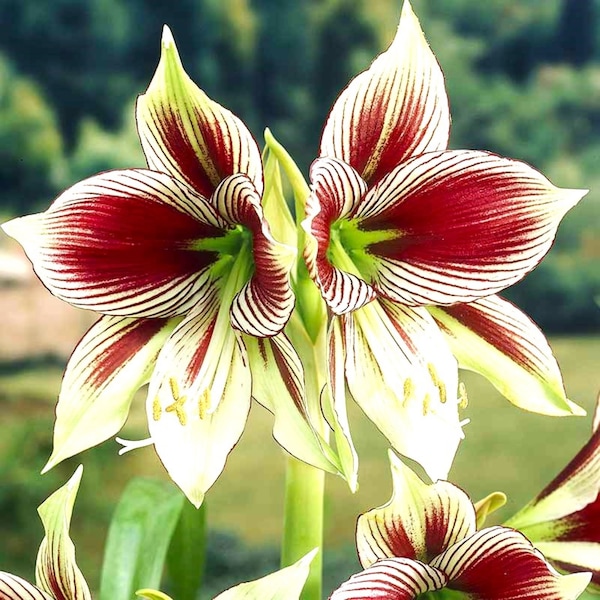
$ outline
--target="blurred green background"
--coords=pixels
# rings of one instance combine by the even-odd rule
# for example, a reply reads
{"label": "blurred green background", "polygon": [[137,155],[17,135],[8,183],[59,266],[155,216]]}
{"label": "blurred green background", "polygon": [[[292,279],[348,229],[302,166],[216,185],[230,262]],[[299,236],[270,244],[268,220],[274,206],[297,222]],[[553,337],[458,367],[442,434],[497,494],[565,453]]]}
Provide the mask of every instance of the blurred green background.
{"label": "blurred green background", "polygon": [[[316,155],[322,125],[338,92],[393,39],[402,0],[179,0],[171,3],[146,0],[0,0],[0,214],[6,218],[44,208],[64,187],[101,170],[144,165],[136,134],[133,110],[136,95],[145,91],[157,63],[162,25],[170,24],[188,73],[212,97],[238,114],[260,140],[267,124],[305,170]],[[539,268],[505,294],[531,315],[551,337],[572,399],[591,411],[600,385],[599,361],[600,220],[600,0],[414,0],[414,8],[445,73],[453,117],[451,147],[484,149],[529,162],[562,187],[590,188],[590,193],[563,222],[554,248]],[[91,318],[56,302],[33,282],[17,261],[17,248],[0,238],[0,309],[8,323],[0,332],[0,396],[5,434],[0,441],[0,568],[30,577],[41,530],[34,516],[35,507],[71,474],[77,461],[69,461],[42,478],[37,475],[50,451],[53,408],[66,355]],[[556,420],[522,413],[505,402],[480,379],[466,375],[471,423],[451,476],[476,498],[498,488],[509,492],[513,509],[531,497],[563,466],[588,435],[591,418]],[[249,428],[208,500],[212,532],[210,572],[212,591],[275,567],[282,511],[284,457],[269,435],[270,417],[255,407]],[[134,472],[165,477],[150,449],[116,458],[116,444],[109,442],[83,456],[86,468],[73,528],[81,564],[92,585],[97,583],[106,523],[125,482]],[[329,590],[356,567],[351,546],[356,514],[388,500],[389,486],[384,442],[355,409],[352,414],[361,457],[360,492],[352,497],[340,481],[329,478],[327,533]],[[136,438],[144,435],[142,396],[126,432]]]}

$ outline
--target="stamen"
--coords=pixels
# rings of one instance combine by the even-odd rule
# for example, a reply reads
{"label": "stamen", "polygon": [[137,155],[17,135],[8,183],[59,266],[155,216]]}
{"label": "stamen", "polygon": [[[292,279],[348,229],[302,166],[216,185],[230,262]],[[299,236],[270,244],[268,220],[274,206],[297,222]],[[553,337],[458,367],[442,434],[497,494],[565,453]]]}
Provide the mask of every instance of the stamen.
{"label": "stamen", "polygon": [[422,411],[423,416],[426,416],[430,410],[431,399],[429,394],[427,392],[424,397],[423,402],[422,409],[423,407],[423,413]]}
{"label": "stamen", "polygon": [[404,402],[406,403],[412,396],[414,392],[414,384],[413,380],[409,377],[404,382]]}
{"label": "stamen", "polygon": [[428,363],[427,367],[431,378],[433,383],[439,391],[439,396],[441,404],[445,404],[447,400],[447,393],[445,385],[439,377],[434,365],[432,363]]}
{"label": "stamen", "polygon": [[176,415],[181,425],[185,426],[187,422],[187,417],[186,413],[184,409],[184,405],[187,399],[186,396],[179,396],[179,390],[177,382],[174,378],[170,378],[169,382],[174,402],[165,408],[165,412],[175,412]]}
{"label": "stamen", "polygon": [[468,398],[466,388],[464,382],[459,382],[459,386],[458,390],[459,394],[459,408],[464,409],[466,409],[468,405]]}
{"label": "stamen", "polygon": [[160,418],[162,411],[162,410],[158,396],[154,398],[152,408],[153,421],[158,421]]}
{"label": "stamen", "polygon": [[211,396],[210,391],[207,387],[201,395],[198,401],[198,411],[200,419],[204,419],[208,412],[211,406]]}
{"label": "stamen", "polygon": [[154,443],[152,438],[148,438],[140,440],[127,440],[116,436],[115,441],[123,446],[117,454],[122,455],[133,450],[152,445]]}

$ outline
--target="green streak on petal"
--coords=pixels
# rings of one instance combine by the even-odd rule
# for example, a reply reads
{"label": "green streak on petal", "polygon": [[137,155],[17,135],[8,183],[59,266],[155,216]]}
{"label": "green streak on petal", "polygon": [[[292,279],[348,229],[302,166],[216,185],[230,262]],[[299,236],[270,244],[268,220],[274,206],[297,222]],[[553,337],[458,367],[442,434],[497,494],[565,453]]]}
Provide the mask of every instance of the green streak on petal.
{"label": "green streak on petal", "polygon": [[251,238],[251,232],[245,227],[238,225],[235,229],[228,231],[225,235],[215,238],[207,238],[195,241],[188,247],[193,250],[204,251],[209,251],[216,252],[222,255],[237,256],[248,242]]}

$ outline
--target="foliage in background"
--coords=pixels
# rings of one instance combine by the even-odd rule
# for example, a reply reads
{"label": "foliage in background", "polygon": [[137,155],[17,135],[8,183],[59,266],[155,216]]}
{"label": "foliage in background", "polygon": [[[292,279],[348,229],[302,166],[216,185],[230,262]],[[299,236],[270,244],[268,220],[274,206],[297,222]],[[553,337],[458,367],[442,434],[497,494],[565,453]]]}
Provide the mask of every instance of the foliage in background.
{"label": "foliage in background", "polygon": [[[0,0],[0,17],[11,24],[0,40],[0,175],[2,211],[18,214],[44,207],[63,187],[103,169],[142,165],[131,108],[136,95],[144,91],[148,77],[157,64],[161,26],[167,22],[176,35],[191,74],[210,95],[243,117],[260,140],[264,126],[269,126],[305,169],[315,152],[321,125],[339,89],[391,40],[402,2],[379,0],[270,1],[266,0],[183,0],[171,5],[140,0],[123,3],[118,0],[57,0],[49,4],[30,0]],[[518,0],[492,0],[480,4],[465,0],[422,0],[416,4],[430,40],[446,74],[454,118],[451,147],[485,149],[526,161],[545,172],[558,186],[590,187],[593,191],[568,221],[548,262],[509,295],[547,331],[588,331],[600,328],[600,314],[592,298],[600,293],[600,273],[592,266],[600,256],[596,224],[600,219],[597,165],[600,158],[600,0]]]}

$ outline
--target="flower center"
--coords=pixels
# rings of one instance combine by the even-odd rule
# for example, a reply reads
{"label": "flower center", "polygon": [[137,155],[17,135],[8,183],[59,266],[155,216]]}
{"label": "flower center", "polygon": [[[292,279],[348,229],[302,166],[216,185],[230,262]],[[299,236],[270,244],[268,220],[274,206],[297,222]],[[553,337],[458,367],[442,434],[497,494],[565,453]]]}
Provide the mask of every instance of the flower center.
{"label": "flower center", "polygon": [[372,231],[361,229],[359,219],[340,219],[331,225],[330,243],[327,252],[327,257],[332,265],[358,276],[368,282],[372,281],[377,270],[377,257],[368,250],[371,245],[397,238],[401,235],[399,231],[392,229]]}

